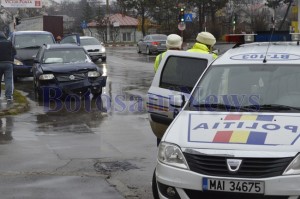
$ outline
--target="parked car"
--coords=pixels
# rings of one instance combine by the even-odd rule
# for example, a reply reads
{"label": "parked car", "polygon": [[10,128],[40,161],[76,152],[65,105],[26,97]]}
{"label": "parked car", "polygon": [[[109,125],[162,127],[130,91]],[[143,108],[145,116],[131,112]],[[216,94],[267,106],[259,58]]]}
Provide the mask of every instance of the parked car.
{"label": "parked car", "polygon": [[80,39],[80,45],[83,46],[90,56],[91,58],[94,62],[101,58],[101,61],[105,62],[106,60],[106,51],[105,47],[104,47],[102,42],[98,41],[96,38],[87,36],[81,36]]}
{"label": "parked car", "polygon": [[102,94],[102,89],[106,84],[106,76],[103,76],[102,72],[98,66],[92,62],[88,54],[82,46],[80,46],[69,44],[54,44],[52,45],[45,45],[41,47],[34,61],[33,73],[34,79],[34,85],[35,91],[40,99],[43,93],[43,89],[50,88],[60,92],[63,94],[76,94],[81,96],[88,92],[90,92],[96,97]]}
{"label": "parked car", "polygon": [[32,68],[34,60],[34,57],[37,53],[40,47],[44,44],[54,44],[55,40],[52,34],[52,33],[45,31],[16,31],[11,34],[9,38],[12,42],[12,43],[15,48],[17,53],[16,54],[14,62],[14,77],[15,81],[18,77],[28,77],[32,76]]}
{"label": "parked car", "polygon": [[101,58],[101,59],[104,63],[106,60],[106,50],[102,43],[97,40],[96,38],[87,36],[79,36],[79,34],[72,34],[65,36],[60,42],[60,44],[75,44],[83,46],[86,50],[91,58],[94,62]]}
{"label": "parked car", "polygon": [[153,53],[158,53],[163,52],[167,50],[166,45],[167,35],[161,34],[153,34],[145,36],[142,40],[140,40],[137,44],[137,52],[140,53],[145,53],[149,55]]}

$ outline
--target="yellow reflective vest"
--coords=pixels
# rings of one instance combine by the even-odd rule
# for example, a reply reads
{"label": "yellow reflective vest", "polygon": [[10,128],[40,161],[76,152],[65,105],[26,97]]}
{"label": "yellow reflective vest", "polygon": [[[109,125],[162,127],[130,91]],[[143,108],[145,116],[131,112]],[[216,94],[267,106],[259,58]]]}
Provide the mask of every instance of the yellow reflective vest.
{"label": "yellow reflective vest", "polygon": [[166,52],[164,52],[156,56],[155,62],[154,65],[154,71],[156,72],[163,57],[165,56]]}
{"label": "yellow reflective vest", "polygon": [[[195,43],[191,49],[187,50],[189,52],[197,52],[202,53],[209,54],[210,52],[209,48],[204,44],[199,43]],[[218,57],[217,55],[213,53],[213,57],[216,59]]]}

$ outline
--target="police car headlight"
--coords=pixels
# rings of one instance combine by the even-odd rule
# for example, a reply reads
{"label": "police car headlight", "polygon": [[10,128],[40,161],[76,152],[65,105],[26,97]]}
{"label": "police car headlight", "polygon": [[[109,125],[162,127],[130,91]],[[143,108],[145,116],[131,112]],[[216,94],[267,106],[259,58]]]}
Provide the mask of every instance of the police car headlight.
{"label": "police car headlight", "polygon": [[293,175],[300,174],[300,153],[291,163],[284,172],[283,175]]}
{"label": "police car headlight", "polygon": [[49,80],[54,79],[54,75],[52,74],[44,74],[40,76],[39,75],[39,80]]}
{"label": "police car headlight", "polygon": [[22,62],[16,59],[14,59],[14,65],[19,65],[17,66],[21,65],[24,65]]}
{"label": "police car headlight", "polygon": [[162,142],[161,142],[159,146],[158,155],[158,160],[163,163],[168,165],[184,169],[188,169],[188,165],[187,164],[184,156],[180,148],[176,145],[170,143]]}
{"label": "police car headlight", "polygon": [[88,77],[99,77],[100,75],[101,74],[97,71],[89,71],[88,73]]}

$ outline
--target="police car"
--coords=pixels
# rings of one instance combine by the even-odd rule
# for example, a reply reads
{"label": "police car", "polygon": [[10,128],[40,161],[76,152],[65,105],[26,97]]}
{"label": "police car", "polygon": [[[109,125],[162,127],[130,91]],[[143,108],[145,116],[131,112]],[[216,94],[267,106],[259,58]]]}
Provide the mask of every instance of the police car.
{"label": "police car", "polygon": [[152,82],[150,89],[148,90],[147,105],[149,115],[149,119],[152,130],[158,139],[162,138],[163,135],[167,128],[179,112],[182,107],[182,104],[178,107],[170,105],[170,101],[174,101],[174,96],[183,97],[182,102],[189,98],[190,93],[201,75],[207,67],[214,59],[212,54],[190,53],[191,52],[168,50],[166,54],[162,59]]}
{"label": "police car", "polygon": [[[300,198],[300,75],[300,51],[299,38],[297,42],[268,42],[243,44],[231,49],[209,65],[200,78],[182,109],[165,132],[158,149],[157,165],[154,177],[154,197],[162,199],[225,198],[286,198],[293,199]],[[168,102],[174,107],[180,107],[185,97],[181,94],[177,94]]]}

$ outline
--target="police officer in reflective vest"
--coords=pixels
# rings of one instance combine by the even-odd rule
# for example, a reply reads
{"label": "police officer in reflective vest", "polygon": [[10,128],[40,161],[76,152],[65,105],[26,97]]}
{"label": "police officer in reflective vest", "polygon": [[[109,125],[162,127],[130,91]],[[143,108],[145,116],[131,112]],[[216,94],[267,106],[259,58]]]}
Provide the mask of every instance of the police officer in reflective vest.
{"label": "police officer in reflective vest", "polygon": [[[169,34],[166,41],[166,46],[168,50],[181,50],[182,48],[182,39],[179,35],[175,34]],[[165,55],[166,52],[164,52],[160,54],[156,56],[156,57],[154,65],[154,71],[156,72],[162,59]]]}
{"label": "police officer in reflective vest", "polygon": [[[187,50],[189,52],[195,52],[204,53],[208,54],[211,53],[212,48],[216,42],[216,39],[211,33],[207,32],[202,32],[198,34],[196,38],[196,42],[191,49]],[[215,58],[219,57],[217,55],[213,53],[213,57]]]}
{"label": "police officer in reflective vest", "polygon": [[[0,79],[1,77],[1,80],[4,73],[5,91],[5,96],[8,103],[11,103],[13,99],[13,65],[14,57],[16,53],[15,49],[12,44],[12,42],[6,39],[6,37],[3,32],[0,32]],[[0,88],[0,96],[1,94],[1,86]]]}

